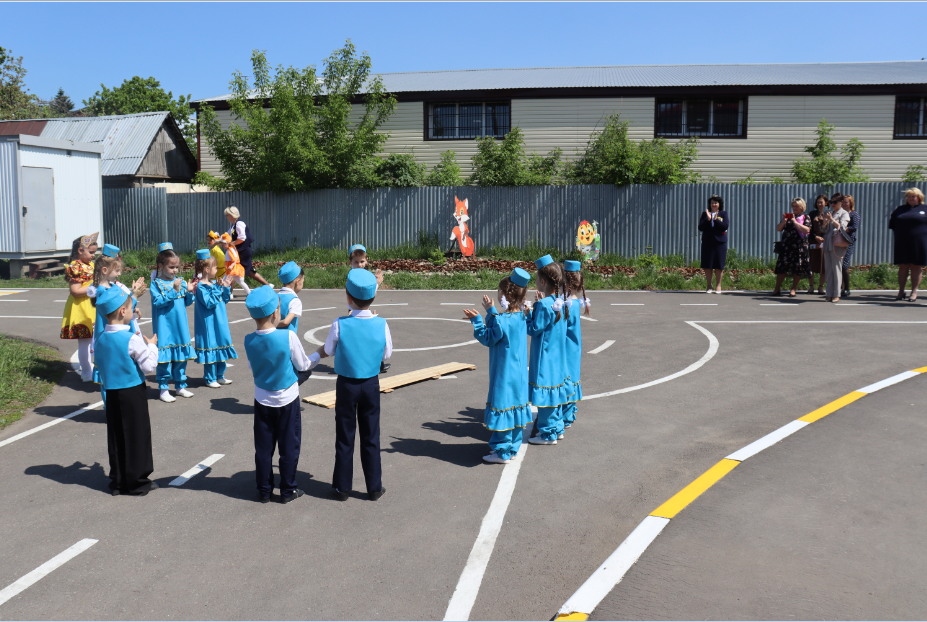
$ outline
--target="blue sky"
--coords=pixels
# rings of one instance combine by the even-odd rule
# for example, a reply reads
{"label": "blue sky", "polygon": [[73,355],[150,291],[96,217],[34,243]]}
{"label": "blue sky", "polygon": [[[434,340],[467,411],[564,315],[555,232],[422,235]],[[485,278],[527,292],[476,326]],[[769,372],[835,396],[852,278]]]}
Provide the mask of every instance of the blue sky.
{"label": "blue sky", "polygon": [[321,61],[350,37],[358,49],[370,52],[375,70],[382,72],[472,68],[636,64],[817,62],[917,60],[927,55],[927,40],[905,24],[924,24],[927,5],[891,3],[376,3],[259,4],[210,2],[195,4],[167,3],[4,3],[0,45],[24,57],[27,87],[42,98],[51,98],[60,85],[77,104],[105,84],[112,87],[135,75],[157,77],[165,89],[199,98],[225,93],[233,70],[248,72],[251,49],[265,49],[272,65],[321,66]]}

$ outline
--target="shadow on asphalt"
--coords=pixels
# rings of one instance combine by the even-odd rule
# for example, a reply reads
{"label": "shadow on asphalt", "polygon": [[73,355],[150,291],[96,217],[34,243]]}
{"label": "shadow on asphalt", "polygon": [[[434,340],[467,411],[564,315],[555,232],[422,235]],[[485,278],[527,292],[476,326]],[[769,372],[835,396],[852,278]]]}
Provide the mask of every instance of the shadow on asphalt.
{"label": "shadow on asphalt", "polygon": [[484,409],[468,408],[458,412],[461,417],[446,421],[425,422],[422,427],[428,429],[458,438],[471,438],[482,441],[488,440],[488,434],[483,424],[484,413]]}
{"label": "shadow on asphalt", "polygon": [[[49,406],[45,406],[34,409],[34,413],[54,419],[60,418],[88,405],[89,404],[76,405],[72,405]],[[70,420],[77,423],[89,423],[106,424],[105,413],[101,406],[96,409],[88,411]]]}
{"label": "shadow on asphalt", "polygon": [[216,398],[210,400],[212,405],[210,410],[236,415],[251,415],[255,412],[253,404],[241,403],[237,398]]}
{"label": "shadow on asphalt", "polygon": [[[229,477],[211,477],[212,468],[208,468],[180,487],[170,487],[169,484],[173,477],[157,480],[160,487],[170,490],[177,490],[181,492],[208,492],[225,496],[233,499],[251,502],[258,502],[258,496],[255,477],[255,471],[241,471]],[[329,495],[332,484],[313,479],[312,474],[297,470],[297,486],[305,492],[308,497],[334,501]],[[366,493],[351,492],[351,497],[366,499]],[[279,492],[279,477],[275,477],[275,489]],[[271,501],[279,501],[279,493],[274,493]]]}
{"label": "shadow on asphalt", "polygon": [[109,484],[110,480],[105,471],[103,466],[96,462],[92,465],[88,465],[76,460],[71,466],[63,466],[55,464],[36,465],[28,467],[23,472],[27,475],[37,475],[64,485],[78,485],[110,495]]}

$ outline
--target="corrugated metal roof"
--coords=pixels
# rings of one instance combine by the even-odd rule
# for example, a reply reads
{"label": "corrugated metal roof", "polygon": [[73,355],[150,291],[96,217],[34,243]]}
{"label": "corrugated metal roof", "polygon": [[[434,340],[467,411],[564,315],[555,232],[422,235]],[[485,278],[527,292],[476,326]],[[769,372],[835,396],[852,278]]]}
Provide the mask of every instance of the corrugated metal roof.
{"label": "corrugated metal roof", "polygon": [[104,148],[102,156],[102,176],[125,175],[134,175],[139,168],[156,134],[169,113],[164,111],[124,115],[49,119],[40,137],[71,140],[76,142],[101,144]]}
{"label": "corrugated metal roof", "polygon": [[48,120],[30,120],[28,121],[9,121],[0,123],[0,135],[23,135],[40,136]]}
{"label": "corrugated metal roof", "polygon": [[[927,61],[898,61],[890,62],[780,64],[660,65],[487,69],[386,73],[380,74],[388,92],[556,88],[600,87],[658,87],[848,85],[927,84]],[[230,99],[231,93],[198,101],[220,101]]]}

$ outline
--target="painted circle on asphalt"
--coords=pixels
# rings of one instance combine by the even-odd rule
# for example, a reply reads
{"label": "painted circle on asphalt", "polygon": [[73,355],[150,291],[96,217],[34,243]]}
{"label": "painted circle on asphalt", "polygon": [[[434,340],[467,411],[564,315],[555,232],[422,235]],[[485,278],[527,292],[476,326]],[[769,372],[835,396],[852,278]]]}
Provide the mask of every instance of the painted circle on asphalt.
{"label": "painted circle on asphalt", "polygon": [[[434,350],[452,348],[471,345],[479,342],[476,339],[459,343],[438,346],[418,348],[394,348],[392,352],[409,352]],[[324,341],[320,341],[314,336],[318,331],[330,328],[331,323],[308,330],[303,336],[304,340],[311,344],[318,345],[324,345]],[[449,321],[454,322],[460,322],[470,324],[470,321],[461,319],[439,318],[411,317],[402,317],[398,318],[389,318],[388,321],[407,320]]]}

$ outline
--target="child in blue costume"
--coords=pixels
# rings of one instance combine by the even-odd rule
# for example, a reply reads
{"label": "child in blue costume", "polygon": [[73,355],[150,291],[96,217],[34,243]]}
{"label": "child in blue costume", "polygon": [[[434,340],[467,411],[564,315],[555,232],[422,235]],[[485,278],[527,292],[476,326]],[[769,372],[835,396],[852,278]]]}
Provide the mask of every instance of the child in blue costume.
{"label": "child in blue costume", "polygon": [[586,295],[580,261],[566,260],[564,264],[565,281],[568,297],[566,301],[570,311],[567,323],[566,338],[566,349],[565,353],[568,372],[574,389],[574,394],[563,408],[563,414],[564,428],[570,428],[576,419],[577,405],[582,398],[581,375],[582,341],[582,335],[580,318],[582,313],[590,315],[590,302]]}
{"label": "child in blue costume", "polygon": [[489,347],[489,370],[490,384],[484,416],[484,426],[492,432],[489,442],[491,453],[483,458],[485,462],[502,464],[512,461],[522,445],[523,429],[533,419],[528,397],[527,348],[527,318],[525,306],[526,288],[531,276],[522,268],[515,268],[511,275],[502,279],[497,289],[503,313],[498,313],[490,296],[483,296],[483,306],[487,311],[485,324],[476,309],[464,310],[465,318],[470,320],[474,328],[474,337],[482,344]]}
{"label": "child in blue costume", "polygon": [[279,269],[278,274],[282,286],[278,293],[282,319],[278,325],[277,329],[288,329],[298,334],[298,325],[302,312],[302,304],[298,296],[302,288],[304,280],[302,269],[293,261],[289,261]]}
{"label": "child in blue costume", "polygon": [[231,296],[231,275],[220,282],[214,281],[219,265],[208,248],[196,251],[195,273],[196,277],[194,317],[195,323],[195,354],[197,363],[204,365],[204,378],[209,388],[218,388],[222,385],[232,384],[231,380],[225,378],[226,360],[238,359],[230,333],[226,308]]}
{"label": "child in blue costume", "polygon": [[195,358],[194,348],[190,338],[186,307],[194,303],[194,284],[186,282],[178,276],[180,269],[180,259],[170,243],[158,244],[157,269],[152,275],[150,290],[152,301],[152,315],[153,329],[158,338],[159,359],[156,374],[159,385],[161,401],[171,403],[177,399],[169,394],[169,382],[173,379],[177,396],[188,398],[193,397],[193,393],[187,390],[187,378],[185,373],[187,361]]}
{"label": "child in blue costume", "polygon": [[557,443],[558,438],[563,438],[562,406],[569,402],[574,391],[570,378],[565,357],[566,332],[569,312],[560,295],[565,292],[562,269],[548,254],[534,262],[538,269],[536,302],[528,323],[528,333],[531,337],[529,372],[529,393],[532,404],[539,409],[536,426],[537,436],[530,438],[528,443],[542,445],[552,445]]}
{"label": "child in blue costume", "polygon": [[[355,244],[349,248],[349,259],[352,270],[357,269],[367,270],[369,263],[367,253],[367,249],[362,244]],[[383,274],[382,269],[378,269],[374,274],[379,289],[383,282]],[[381,364],[380,373],[386,373],[392,365],[384,361]],[[352,310],[349,307],[348,312]]]}

